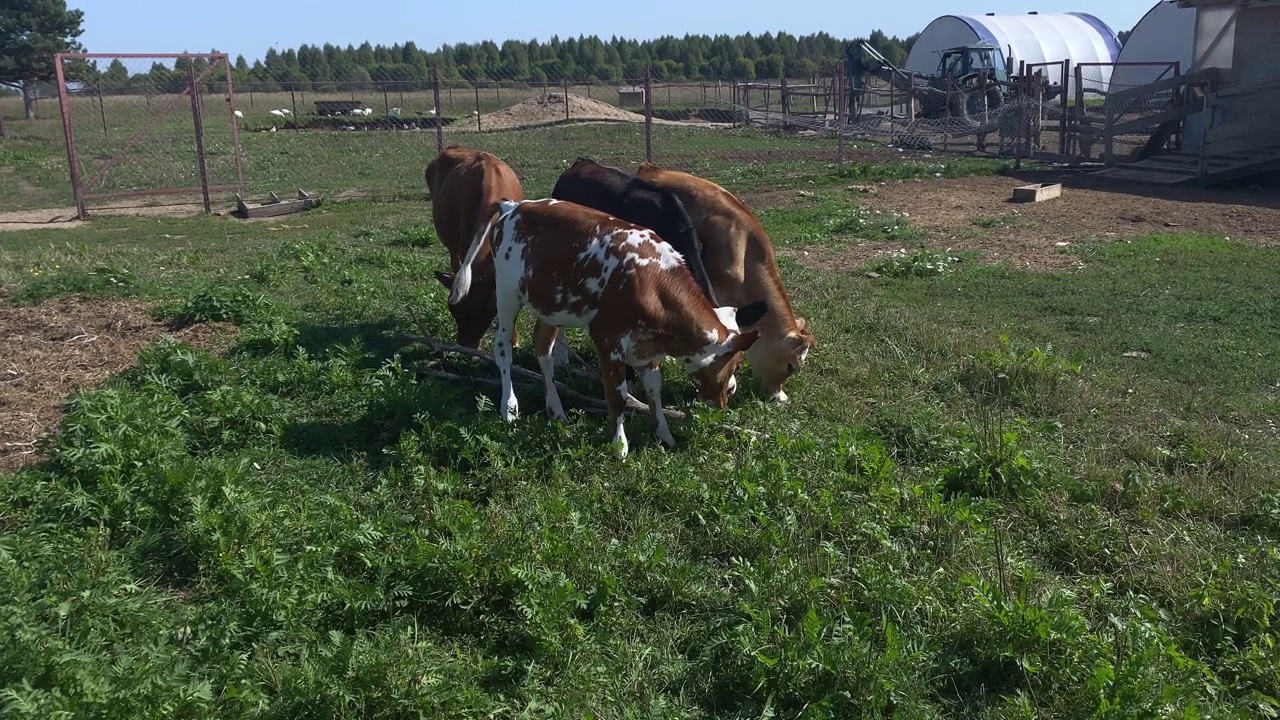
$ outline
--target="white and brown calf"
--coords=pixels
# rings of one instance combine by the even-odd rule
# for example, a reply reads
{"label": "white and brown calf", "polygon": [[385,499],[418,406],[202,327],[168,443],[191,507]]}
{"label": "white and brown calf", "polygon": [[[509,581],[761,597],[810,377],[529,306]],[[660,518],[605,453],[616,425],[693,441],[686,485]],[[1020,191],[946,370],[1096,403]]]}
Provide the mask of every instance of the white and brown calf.
{"label": "white and brown calf", "polygon": [[559,421],[566,417],[554,384],[552,355],[559,327],[586,328],[600,357],[600,374],[619,456],[627,456],[628,444],[623,425],[626,364],[636,368],[654,414],[659,440],[674,448],[675,443],[661,409],[659,364],[670,356],[682,362],[691,375],[701,401],[722,409],[737,386],[733,376],[747,350],[757,339],[758,331],[742,333],[738,326],[756,323],[768,309],[763,301],[738,308],[713,306],[696,282],[683,257],[653,231],[572,202],[547,199],[499,202],[499,212],[474,240],[452,286],[449,303],[458,303],[470,290],[472,261],[488,243],[494,257],[498,330],[494,342],[494,355],[500,371],[502,390],[500,413],[510,422],[519,410],[511,379],[511,337],[519,310],[527,304],[540,322],[535,330],[535,348],[544,381],[547,410]]}

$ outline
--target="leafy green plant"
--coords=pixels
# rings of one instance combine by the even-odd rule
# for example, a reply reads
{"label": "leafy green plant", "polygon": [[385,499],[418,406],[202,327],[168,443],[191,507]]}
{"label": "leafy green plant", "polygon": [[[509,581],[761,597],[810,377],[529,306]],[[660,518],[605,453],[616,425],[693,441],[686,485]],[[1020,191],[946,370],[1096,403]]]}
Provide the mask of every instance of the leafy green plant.
{"label": "leafy green plant", "polygon": [[832,239],[851,236],[870,240],[903,241],[914,239],[918,233],[910,226],[908,214],[894,211],[883,213],[851,205],[846,205],[829,213],[808,236],[808,241],[813,244],[829,244]]}
{"label": "leafy green plant", "polygon": [[883,276],[897,278],[936,276],[949,270],[953,264],[959,262],[960,258],[947,252],[943,252],[922,248],[910,253],[902,249],[892,251],[888,257],[871,265],[871,270]]}
{"label": "leafy green plant", "polygon": [[274,311],[276,305],[264,295],[256,292],[243,285],[221,285],[203,290],[190,295],[171,312],[172,327],[181,328],[200,323],[227,322],[239,325],[264,319]]}
{"label": "leafy green plant", "polygon": [[101,263],[95,264],[88,269],[73,267],[62,267],[58,264],[51,265],[47,264],[29,268],[18,295],[19,300],[30,302],[52,297],[75,294],[119,296],[132,294],[136,287],[135,277],[127,267]]}
{"label": "leafy green plant", "polygon": [[1078,388],[1078,381],[1082,368],[1080,360],[1059,354],[1051,343],[1041,347],[1014,340],[1005,335],[1000,335],[1000,347],[990,350],[979,350],[962,356],[957,374],[959,384],[970,393],[986,402],[1040,410],[1048,413],[1057,412]]}

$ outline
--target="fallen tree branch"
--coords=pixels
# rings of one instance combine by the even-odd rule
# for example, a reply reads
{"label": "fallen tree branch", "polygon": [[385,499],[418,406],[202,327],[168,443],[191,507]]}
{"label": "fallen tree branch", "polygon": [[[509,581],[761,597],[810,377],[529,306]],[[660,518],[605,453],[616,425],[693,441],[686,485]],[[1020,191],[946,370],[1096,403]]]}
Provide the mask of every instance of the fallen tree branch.
{"label": "fallen tree branch", "polygon": [[[586,396],[567,388],[557,382],[557,388],[566,397],[578,403],[579,409],[590,415],[604,417],[608,417],[608,409],[604,401]],[[442,370],[429,368],[422,371],[427,376],[450,381],[463,381],[495,387],[501,387],[500,379],[461,375]],[[731,425],[721,424],[716,427],[730,436],[744,436],[759,440],[767,439],[768,435],[758,431]],[[623,414],[628,415],[642,414],[652,416],[651,407],[643,402],[629,400],[624,407]],[[684,420],[688,418],[687,414],[676,409],[663,408],[663,414],[670,420]]]}
{"label": "fallen tree branch", "polygon": [[[440,353],[451,352],[477,358],[496,366],[496,362],[492,356],[482,351],[454,344],[440,342],[427,336],[414,336],[404,335],[404,339],[420,342]],[[565,385],[559,381],[553,380],[554,385],[563,398],[579,404],[583,410],[595,415],[607,415],[607,404],[601,399],[587,396]],[[426,375],[440,379],[465,381],[500,387],[500,379],[461,375],[433,368],[422,370]],[[757,431],[730,425],[717,425],[719,429],[729,434],[746,436],[758,439],[766,439],[769,435]],[[511,368],[514,382],[516,376],[535,382],[540,388],[543,383],[542,374],[513,364]],[[650,406],[629,395],[625,400],[624,413],[642,413],[653,415]],[[663,413],[669,420],[684,420],[688,418],[687,414],[676,409],[663,408]]]}

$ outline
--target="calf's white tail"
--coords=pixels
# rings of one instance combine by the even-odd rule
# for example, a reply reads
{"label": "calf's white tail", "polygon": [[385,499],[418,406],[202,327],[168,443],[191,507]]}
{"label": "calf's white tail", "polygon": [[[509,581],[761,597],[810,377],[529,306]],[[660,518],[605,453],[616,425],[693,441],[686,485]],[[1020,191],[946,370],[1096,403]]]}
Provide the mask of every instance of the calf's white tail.
{"label": "calf's white tail", "polygon": [[472,265],[481,248],[486,242],[490,242],[493,227],[496,223],[505,219],[520,203],[504,199],[499,201],[499,209],[490,219],[483,229],[478,232],[469,248],[462,264],[455,276],[448,300],[449,304],[456,304],[467,295],[470,289],[472,278]]}

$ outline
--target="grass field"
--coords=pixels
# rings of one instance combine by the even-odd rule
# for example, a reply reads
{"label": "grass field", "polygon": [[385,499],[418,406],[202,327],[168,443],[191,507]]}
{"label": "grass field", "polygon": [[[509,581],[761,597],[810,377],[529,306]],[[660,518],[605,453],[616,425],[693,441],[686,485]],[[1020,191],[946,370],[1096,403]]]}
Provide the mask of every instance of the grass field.
{"label": "grass field", "polygon": [[[254,198],[269,192],[292,193],[297,187],[326,194],[423,197],[422,171],[437,151],[435,130],[341,132],[284,130],[276,132],[240,132],[246,190]],[[683,125],[655,124],[652,139],[655,161],[749,189],[776,184],[782,179],[805,181],[826,173],[836,157],[836,140],[830,137],[775,133],[753,128],[721,129]],[[90,192],[199,187],[200,181],[192,133],[190,108],[178,107],[100,179],[94,176],[152,116],[119,114],[120,122],[103,127],[94,113],[75,114],[74,128],[84,181]],[[457,125],[444,128],[445,144],[460,143],[494,152],[511,163],[526,184],[550,189],[556,177],[581,154],[626,167],[645,157],[644,126],[638,122],[554,125],[519,131],[475,132]],[[9,124],[11,137],[0,143],[0,207],[14,210],[72,205],[60,119],[55,117]],[[209,179],[213,185],[236,182],[230,121],[206,107],[204,129]],[[912,161],[919,176],[953,172],[968,166],[996,167],[994,162],[941,157]],[[121,202],[109,199],[89,204],[110,207]],[[157,195],[146,202],[173,202],[172,198]],[[231,192],[222,192],[214,200],[229,203]]]}
{"label": "grass field", "polygon": [[[434,380],[419,370],[433,360],[458,374],[495,378],[492,368],[435,356],[403,334],[451,337],[444,290],[431,276],[446,263],[421,202],[333,203],[278,223],[245,223],[225,218],[99,217],[83,228],[6,234],[0,272],[12,308],[76,294],[144,306],[175,326],[215,321],[236,326],[226,345],[199,349],[162,337],[106,386],[77,394],[32,463],[0,476],[0,706],[5,717],[805,717],[1266,717],[1280,710],[1276,608],[1280,593],[1279,333],[1274,250],[1216,236],[1181,234],[1072,245],[1084,269],[1030,273],[915,247],[911,218],[876,215],[875,195],[851,199],[845,185],[993,172],[996,164],[968,161],[937,168],[925,161],[851,164],[838,174],[817,160],[791,159],[751,166],[717,159],[714,135],[697,135],[686,152],[759,209],[781,252],[851,249],[888,238],[908,249],[858,270],[826,271],[780,259],[792,299],[820,340],[786,407],[761,402],[749,380],[723,414],[697,408],[684,372],[664,370],[664,396],[693,414],[672,426],[680,447],[664,451],[645,417],[630,421],[631,459],[615,461],[601,419],[578,417],[561,427],[543,417],[538,387],[519,387],[524,416],[508,427],[498,419],[490,386]],[[276,188],[332,174],[346,182],[416,182],[430,145],[410,159],[392,139],[372,158],[337,145],[303,166],[301,138],[275,132],[250,154],[278,153]],[[503,150],[632,159],[636,149],[597,129],[569,127],[490,139]],[[545,163],[524,169],[529,194],[546,193],[559,168]],[[719,422],[769,432],[761,441],[723,436]],[[807,189],[801,200],[764,205],[778,186]],[[584,336],[570,333],[577,351],[592,356]],[[38,154],[34,141],[0,148]],[[536,369],[526,347],[517,362]]]}

